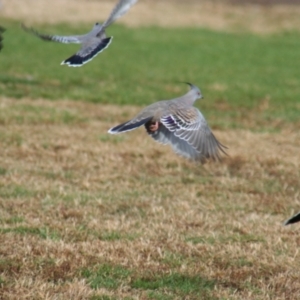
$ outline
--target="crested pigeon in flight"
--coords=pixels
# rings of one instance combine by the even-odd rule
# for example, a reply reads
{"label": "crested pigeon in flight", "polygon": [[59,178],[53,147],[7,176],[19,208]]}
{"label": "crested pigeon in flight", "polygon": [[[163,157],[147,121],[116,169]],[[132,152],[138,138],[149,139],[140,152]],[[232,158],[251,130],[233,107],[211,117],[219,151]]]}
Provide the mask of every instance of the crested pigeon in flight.
{"label": "crested pigeon in flight", "polygon": [[213,134],[201,112],[193,105],[196,100],[203,98],[200,89],[192,84],[188,83],[191,87],[188,93],[175,99],[158,101],[148,106],[132,119],[126,122],[112,128],[107,132],[114,134],[133,130],[143,125],[150,136],[159,143],[170,145],[176,153],[189,159],[204,162],[209,159],[220,160],[220,153],[226,154],[226,147],[219,142]]}
{"label": "crested pigeon in flight", "polygon": [[97,55],[109,46],[111,42],[113,37],[106,37],[105,30],[107,27],[117,19],[126,13],[138,0],[120,0],[111,13],[109,17],[103,24],[95,23],[91,31],[86,34],[82,35],[63,36],[42,34],[36,31],[35,29],[26,27],[24,24],[21,24],[24,30],[33,34],[44,40],[49,41],[53,41],[63,43],[73,43],[82,44],[82,45],[79,51],[61,63],[62,65],[65,64],[71,67],[79,67],[93,59]]}

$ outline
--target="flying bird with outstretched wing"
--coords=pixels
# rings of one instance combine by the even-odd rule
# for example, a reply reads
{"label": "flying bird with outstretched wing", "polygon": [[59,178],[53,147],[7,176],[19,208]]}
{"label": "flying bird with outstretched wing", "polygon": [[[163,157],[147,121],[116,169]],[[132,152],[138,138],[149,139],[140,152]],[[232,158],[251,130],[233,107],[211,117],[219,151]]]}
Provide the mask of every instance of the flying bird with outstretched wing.
{"label": "flying bird with outstretched wing", "polygon": [[126,122],[111,128],[108,132],[112,134],[120,133],[133,130],[143,125],[150,136],[156,141],[166,145],[167,144],[171,146],[175,153],[192,160],[204,162],[209,159],[219,160],[221,153],[225,154],[226,147],[219,142],[213,134],[201,112],[193,105],[196,100],[203,98],[200,89],[194,85],[188,83],[191,88],[189,92],[182,96],[174,99],[158,101],[148,106],[132,119]]}
{"label": "flying bird with outstretched wing", "polygon": [[79,51],[73,55],[62,62],[61,65],[65,64],[71,67],[79,67],[86,63],[90,61],[97,55],[107,48],[110,44],[113,37],[107,37],[105,31],[106,28],[116,20],[126,13],[138,0],[120,0],[113,10],[108,18],[103,24],[95,23],[91,31],[86,34],[82,35],[74,35],[66,36],[52,35],[42,34],[38,32],[34,29],[21,24],[23,29],[28,32],[33,34],[42,39],[46,41],[51,41],[63,43],[67,44],[72,43],[80,44],[82,45]]}

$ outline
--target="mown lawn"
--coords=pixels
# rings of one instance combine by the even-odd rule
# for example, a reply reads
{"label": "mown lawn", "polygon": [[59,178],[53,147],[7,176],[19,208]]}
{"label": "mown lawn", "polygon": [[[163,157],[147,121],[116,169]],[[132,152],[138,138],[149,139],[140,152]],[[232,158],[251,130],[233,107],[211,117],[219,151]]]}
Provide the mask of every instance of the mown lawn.
{"label": "mown lawn", "polygon": [[[115,25],[108,32],[115,36],[112,45],[85,67],[72,69],[59,64],[78,47],[43,42],[21,31],[17,24],[5,21],[8,30],[5,34],[4,47],[0,57],[0,299],[88,299],[92,300],[133,299],[297,299],[300,290],[299,225],[284,228],[281,222],[300,209],[299,100],[300,90],[299,33],[284,33],[268,36],[222,33],[199,29],[127,28]],[[164,147],[151,140],[142,129],[123,135],[111,136],[106,133],[110,127],[131,117],[143,106],[159,99],[175,97],[188,90],[181,81],[191,81],[201,87],[205,98],[196,104],[204,113],[218,138],[228,147],[228,156],[219,163],[195,164],[176,156],[169,147]],[[74,26],[41,26],[40,31],[64,33],[88,30],[86,25]]]}

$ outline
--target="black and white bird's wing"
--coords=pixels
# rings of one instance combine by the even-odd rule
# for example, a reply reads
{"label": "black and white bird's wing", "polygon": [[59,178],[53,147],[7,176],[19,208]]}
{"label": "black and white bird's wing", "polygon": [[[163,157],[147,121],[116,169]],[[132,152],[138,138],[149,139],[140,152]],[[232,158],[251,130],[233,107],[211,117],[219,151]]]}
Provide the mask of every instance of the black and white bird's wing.
{"label": "black and white bird's wing", "polygon": [[102,25],[102,27],[101,32],[112,23],[119,18],[125,14],[137,1],[138,0],[120,0],[111,13],[109,17]]}
{"label": "black and white bird's wing", "polygon": [[81,48],[78,52],[62,62],[61,65],[65,64],[69,66],[70,67],[79,67],[86,63],[90,61],[109,46],[112,40],[112,37],[109,37],[102,39],[94,37],[89,39],[83,43]]}
{"label": "black and white bird's wing", "polygon": [[32,34],[38,37],[43,40],[47,41],[51,41],[68,44],[71,43],[82,43],[82,37],[84,36],[66,36],[52,35],[44,34],[40,33],[34,29],[28,27],[23,24],[21,24],[22,28],[27,32]]}
{"label": "black and white bird's wing", "polygon": [[300,221],[300,211],[299,213],[290,218],[286,221],[284,223],[285,226],[291,224],[295,223]]}
{"label": "black and white bird's wing", "polygon": [[220,153],[226,154],[225,149],[226,147],[221,144],[215,137],[211,131],[205,119],[199,110],[194,107],[189,108],[178,108],[171,114],[166,115],[161,118],[161,122],[167,130],[168,130],[173,134],[169,137],[173,135],[178,139],[170,138],[170,143],[175,152],[184,152],[191,156],[188,158],[199,160],[203,162],[207,159],[220,160]]}

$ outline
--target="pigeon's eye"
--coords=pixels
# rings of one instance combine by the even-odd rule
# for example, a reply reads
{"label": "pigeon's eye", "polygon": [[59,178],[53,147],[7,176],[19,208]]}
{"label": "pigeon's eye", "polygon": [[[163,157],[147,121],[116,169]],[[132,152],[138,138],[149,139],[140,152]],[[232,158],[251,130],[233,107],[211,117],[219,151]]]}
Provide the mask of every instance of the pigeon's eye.
{"label": "pigeon's eye", "polygon": [[95,25],[99,25],[98,21],[96,24],[95,22]]}

